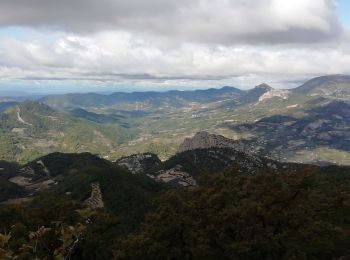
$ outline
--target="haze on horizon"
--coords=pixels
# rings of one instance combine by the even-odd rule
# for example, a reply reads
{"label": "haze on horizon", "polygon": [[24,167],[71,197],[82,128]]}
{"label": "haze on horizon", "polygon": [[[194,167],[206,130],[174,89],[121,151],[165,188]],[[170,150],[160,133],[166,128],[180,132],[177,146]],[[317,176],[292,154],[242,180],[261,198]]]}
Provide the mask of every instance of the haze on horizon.
{"label": "haze on horizon", "polygon": [[103,0],[97,1],[89,0],[61,1],[31,0],[24,1],[2,0],[0,6],[0,93],[26,93],[97,92],[144,90],[188,89],[216,87],[227,85],[243,88],[250,88],[260,83],[265,82],[276,88],[286,88],[295,87],[311,77],[328,74],[350,74],[350,17],[350,3],[345,0],[254,0],[250,1],[234,0],[170,0],[166,1],[156,0]]}

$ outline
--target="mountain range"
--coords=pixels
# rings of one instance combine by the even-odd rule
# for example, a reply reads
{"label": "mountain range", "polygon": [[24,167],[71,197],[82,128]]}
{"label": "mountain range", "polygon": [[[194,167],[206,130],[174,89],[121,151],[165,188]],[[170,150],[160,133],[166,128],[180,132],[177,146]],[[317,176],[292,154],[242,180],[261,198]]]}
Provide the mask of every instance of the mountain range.
{"label": "mountain range", "polygon": [[[259,85],[249,90],[242,90],[231,87],[215,89],[188,91],[114,93],[109,95],[93,94],[73,94],[45,96],[35,101],[18,102],[9,100],[0,103],[1,133],[0,158],[10,161],[27,162],[37,157],[53,152],[90,152],[112,160],[136,153],[150,152],[158,154],[163,161],[175,154],[178,146],[183,140],[197,132],[206,131],[240,141],[248,151],[279,160],[301,162],[350,164],[347,144],[349,123],[347,117],[349,97],[348,92],[350,84],[349,76],[341,75],[331,75],[312,79],[299,87],[288,90],[276,90],[266,84]],[[283,146],[279,145],[279,140],[283,140]]]}
{"label": "mountain range", "polygon": [[350,90],[349,88],[350,76],[344,75],[334,75],[330,76],[323,76],[312,79],[306,82],[302,85],[290,91],[297,93],[305,94],[309,96],[321,96],[340,99],[350,99]]}
{"label": "mountain range", "polygon": [[264,83],[248,91],[227,87],[202,91],[154,93],[116,93],[111,95],[77,94],[44,97],[39,100],[21,102],[8,100],[0,105],[0,258],[5,259],[203,259],[317,259],[346,259],[349,255],[350,177],[349,144],[350,102],[346,91],[350,86],[349,77],[337,75],[313,79],[294,90],[275,90]]}

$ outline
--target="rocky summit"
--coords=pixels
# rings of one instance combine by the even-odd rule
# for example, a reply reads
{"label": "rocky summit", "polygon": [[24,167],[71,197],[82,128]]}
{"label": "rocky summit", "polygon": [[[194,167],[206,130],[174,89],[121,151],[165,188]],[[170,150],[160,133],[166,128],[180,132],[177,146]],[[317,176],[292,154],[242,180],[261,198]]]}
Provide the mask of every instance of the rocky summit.
{"label": "rocky summit", "polygon": [[225,137],[221,135],[211,134],[207,132],[203,131],[197,133],[191,138],[186,138],[183,142],[179,147],[177,151],[179,153],[191,150],[207,148],[231,148],[237,150],[242,150],[243,146],[238,142],[231,139]]}

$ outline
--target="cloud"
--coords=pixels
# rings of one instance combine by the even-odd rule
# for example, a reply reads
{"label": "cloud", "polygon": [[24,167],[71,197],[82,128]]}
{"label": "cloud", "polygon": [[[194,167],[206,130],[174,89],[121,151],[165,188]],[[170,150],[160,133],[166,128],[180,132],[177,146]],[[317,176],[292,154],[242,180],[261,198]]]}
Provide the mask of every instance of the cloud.
{"label": "cloud", "polygon": [[346,41],[336,46],[319,45],[318,48],[283,46],[256,46],[246,45],[224,46],[220,45],[214,46],[195,43],[170,44],[166,41],[159,41],[155,44],[154,38],[143,37],[127,32],[103,32],[88,36],[64,35],[54,40],[46,38],[44,34],[32,40],[18,40],[11,38],[0,40],[0,80],[17,80],[37,82],[60,81],[84,81],[93,84],[132,84],[139,85],[152,84],[180,86],[189,85],[201,86],[231,84],[235,83],[245,86],[257,84],[263,81],[270,83],[276,83],[276,87],[285,87],[290,80],[310,77],[315,75],[339,73],[350,73],[350,50]]}
{"label": "cloud", "polygon": [[[1,0],[0,16],[0,87],[5,82],[23,82],[25,86],[35,85],[48,86],[62,83],[73,86],[84,84],[92,86],[135,86],[141,88],[149,88],[155,86],[166,88],[197,87],[232,85],[251,87],[262,82],[270,83],[275,87],[291,87],[312,76],[339,73],[350,74],[350,40],[349,33],[338,21],[335,10],[335,0],[156,0],[25,0]],[[11,34],[11,26],[17,26],[17,31]]]}
{"label": "cloud", "polygon": [[246,43],[252,44],[261,43],[307,43],[325,41],[340,35],[342,28],[336,16],[335,7],[335,0],[256,0],[252,1],[240,0],[139,0],[50,0],[2,0],[0,12],[0,26],[21,26],[45,28],[84,34],[109,30],[116,31],[126,31],[139,34],[145,34],[168,38],[174,41],[180,41],[223,44],[228,45]]}

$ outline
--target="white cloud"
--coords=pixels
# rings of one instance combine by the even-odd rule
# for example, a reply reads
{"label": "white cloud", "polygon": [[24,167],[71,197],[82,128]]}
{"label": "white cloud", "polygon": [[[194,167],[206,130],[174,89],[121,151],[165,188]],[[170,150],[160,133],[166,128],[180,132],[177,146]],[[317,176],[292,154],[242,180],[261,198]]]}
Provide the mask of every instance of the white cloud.
{"label": "white cloud", "polygon": [[291,86],[291,81],[302,79],[316,75],[338,73],[350,73],[350,63],[349,34],[341,25],[336,17],[334,0],[190,0],[127,0],[68,0],[53,1],[41,0],[2,0],[0,12],[0,26],[19,26],[32,28],[26,37],[0,36],[0,80],[35,82],[69,81],[73,83],[82,82],[93,85],[129,84],[141,87],[158,86],[214,86],[238,84],[247,87],[265,81],[279,87]]}
{"label": "white cloud", "polygon": [[39,80],[47,79],[56,80],[89,80],[93,82],[127,82],[138,84],[144,82],[162,84],[176,84],[180,83],[184,85],[199,84],[209,80],[219,83],[225,83],[239,77],[248,79],[253,77],[261,80],[265,77],[269,79],[274,77],[292,80],[303,76],[336,73],[350,73],[350,52],[346,45],[318,45],[319,49],[306,47],[262,46],[239,45],[231,46],[209,46],[204,44],[184,43],[177,45],[169,46],[166,41],[153,44],[154,38],[141,37],[127,32],[105,32],[87,36],[64,36],[53,41],[46,41],[44,34],[42,39],[30,42],[10,39],[0,41],[0,54],[2,58],[0,62],[0,79],[16,79]]}

